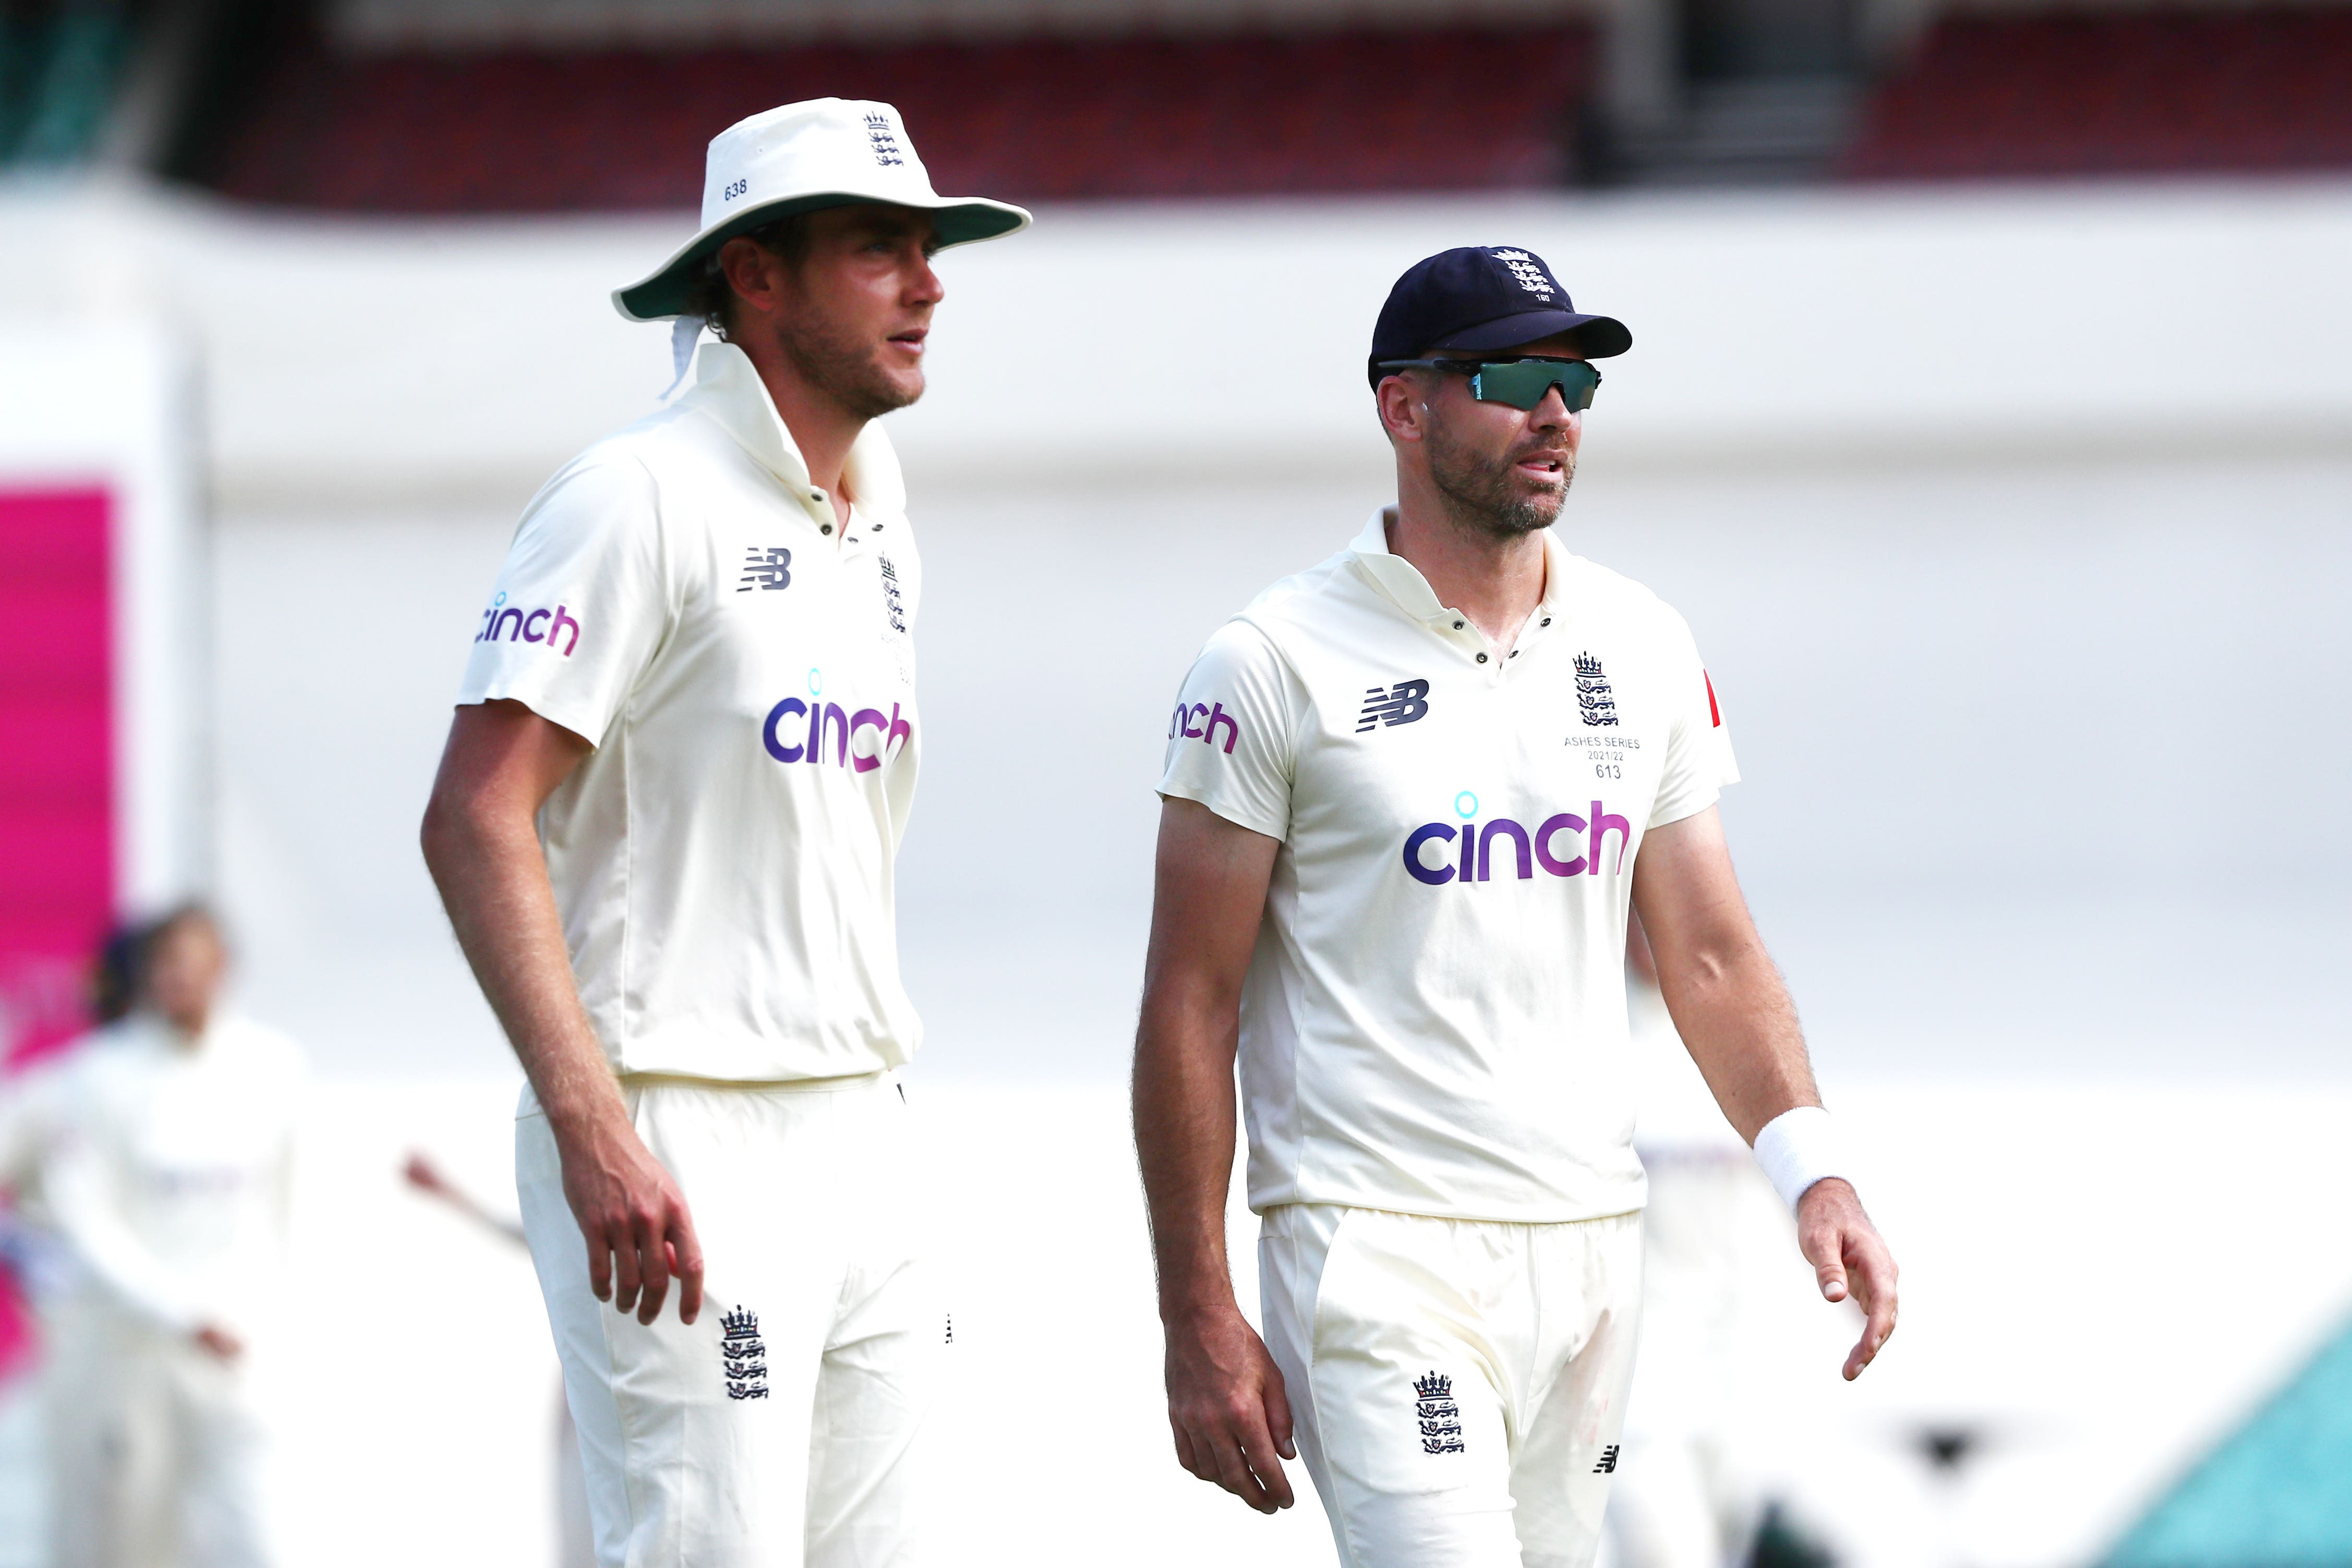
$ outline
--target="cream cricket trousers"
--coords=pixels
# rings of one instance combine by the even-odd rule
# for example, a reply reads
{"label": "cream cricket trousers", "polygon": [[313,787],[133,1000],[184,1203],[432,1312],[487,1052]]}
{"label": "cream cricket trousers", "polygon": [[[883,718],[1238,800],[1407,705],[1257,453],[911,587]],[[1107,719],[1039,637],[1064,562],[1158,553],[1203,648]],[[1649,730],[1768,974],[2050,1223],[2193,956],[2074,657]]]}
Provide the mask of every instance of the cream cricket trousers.
{"label": "cream cricket trousers", "polygon": [[108,1308],[83,1301],[55,1316],[50,1363],[45,1370],[52,1505],[50,1562],[54,1568],[266,1568],[275,1559],[262,1492],[268,1436],[242,1369],[221,1362],[189,1340],[124,1321]]}
{"label": "cream cricket trousers", "polygon": [[1259,1248],[1265,1341],[1284,1376],[1301,1454],[1329,1516],[1343,1568],[1588,1568],[1598,1546],[1635,1350],[1642,1258],[1639,1214],[1548,1226],[1464,1221],[1324,1205],[1286,1205],[1265,1212]]}
{"label": "cream cricket trousers", "polygon": [[907,1568],[918,1563],[919,1436],[938,1381],[948,1324],[916,1244],[916,1160],[902,1091],[880,1076],[811,1086],[732,1086],[681,1079],[625,1079],[623,1087],[637,1132],[681,1185],[706,1260],[706,1296],[696,1324],[679,1322],[675,1285],[656,1323],[645,1326],[591,1294],[584,1242],[563,1194],[558,1154],[544,1115],[527,1091],[517,1126],[518,1183],[524,1225],[550,1316],[578,1433],[598,1564],[610,1568]]}

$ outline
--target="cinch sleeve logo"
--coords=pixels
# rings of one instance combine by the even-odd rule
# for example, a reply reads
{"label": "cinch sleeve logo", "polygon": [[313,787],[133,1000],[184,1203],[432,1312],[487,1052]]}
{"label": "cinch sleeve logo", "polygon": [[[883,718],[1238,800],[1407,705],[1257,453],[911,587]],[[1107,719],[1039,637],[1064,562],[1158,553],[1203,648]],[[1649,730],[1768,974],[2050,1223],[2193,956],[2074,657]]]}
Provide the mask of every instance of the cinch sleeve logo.
{"label": "cinch sleeve logo", "polygon": [[1238,733],[1235,718],[1222,708],[1221,702],[1207,704],[1180,702],[1176,707],[1167,738],[1195,738],[1213,747],[1217,746],[1217,737],[1221,725],[1223,732],[1223,753],[1232,753]]}
{"label": "cinch sleeve logo", "polygon": [[[1473,819],[1459,824],[1432,822],[1412,829],[1404,841],[1402,859],[1410,875],[1426,885],[1438,886],[1458,879],[1465,884],[1490,879],[1497,838],[1504,839],[1517,879],[1530,879],[1537,866],[1556,877],[1601,874],[1610,834],[1617,836],[1613,869],[1621,874],[1630,841],[1630,824],[1625,817],[1607,812],[1601,801],[1592,801],[1589,817],[1564,812],[1552,816],[1532,831],[1516,820],[1497,817],[1482,826]],[[1428,858],[1432,844],[1447,847],[1437,851],[1446,858],[1434,865]]]}
{"label": "cinch sleeve logo", "polygon": [[576,648],[580,635],[580,622],[569,614],[565,605],[527,610],[507,603],[507,595],[501,592],[484,613],[482,626],[474,641],[478,643],[501,640],[527,642],[558,648],[563,657],[570,658]]}

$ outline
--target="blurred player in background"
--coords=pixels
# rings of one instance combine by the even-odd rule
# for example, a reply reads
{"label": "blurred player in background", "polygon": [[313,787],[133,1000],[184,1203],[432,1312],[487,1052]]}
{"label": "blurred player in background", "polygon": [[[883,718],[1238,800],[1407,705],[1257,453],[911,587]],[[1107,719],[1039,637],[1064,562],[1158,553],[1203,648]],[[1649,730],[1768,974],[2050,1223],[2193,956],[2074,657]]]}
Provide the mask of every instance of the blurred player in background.
{"label": "blurred player in background", "polygon": [[138,942],[136,1008],[66,1057],[44,1088],[37,1122],[39,1197],[73,1267],[66,1294],[47,1304],[52,1561],[60,1568],[254,1568],[274,1561],[264,1492],[267,1427],[257,1380],[282,1291],[289,1234],[294,1152],[303,1076],[300,1053],[286,1037],[221,1011],[228,953],[216,921],[194,905],[162,919]]}
{"label": "blurred player in background", "polygon": [[[0,1289],[13,1293],[1,1306],[16,1312],[26,1301],[57,1299],[64,1290],[70,1268],[39,1190],[40,1169],[54,1144],[57,1093],[75,1046],[88,1042],[127,1016],[138,1002],[141,954],[147,932],[143,925],[125,924],[110,933],[97,955],[88,981],[89,1021],[100,1034],[85,1036],[0,1079]],[[14,1375],[21,1363],[22,1345],[0,1345],[0,1380]]]}
{"label": "blurred player in background", "polygon": [[933,253],[1023,227],[1028,215],[998,202],[938,196],[890,105],[824,99],[752,116],[710,143],[700,232],[615,303],[630,320],[672,319],[680,356],[707,321],[722,340],[700,350],[697,384],[674,405],[593,447],[561,471],[527,510],[480,625],[424,831],[425,852],[463,947],[530,1079],[516,1131],[520,1207],[578,1425],[600,1562],[690,1568],[801,1563],[879,1568],[912,1560],[919,1508],[916,1447],[948,1327],[918,1246],[919,1162],[897,1078],[920,1032],[898,975],[892,868],[914,792],[919,742],[911,636],[921,584],[898,462],[877,418],[917,400],[940,286]]}
{"label": "blurred player in background", "polygon": [[[1844,1375],[1857,1376],[1894,1327],[1895,1267],[1843,1172],[1786,992],[1746,912],[1715,805],[1737,771],[1688,627],[1649,592],[1568,552],[1549,531],[1565,501],[1601,358],[1631,347],[1622,323],[1577,311],[1540,257],[1504,246],[1448,250],[1407,270],[1381,312],[1366,372],[1395,455],[1399,494],[1339,555],[1265,592],[1212,637],[1185,682],[1168,735],[1155,908],[1135,1071],[1136,1126],[1160,1268],[1171,1419],[1181,1462],[1267,1512],[1292,1500],[1281,1458],[1303,1456],[1349,1568],[1583,1568],[1596,1553],[1636,1343],[1643,1173],[1633,1153],[1624,967],[1629,909],[1639,906],[1669,1007],[1725,1114],[1776,1177],[1826,1296],[1869,1310]],[[1234,1303],[1224,1247],[1237,1051],[1250,1139],[1249,1201],[1262,1215],[1263,1342]]]}

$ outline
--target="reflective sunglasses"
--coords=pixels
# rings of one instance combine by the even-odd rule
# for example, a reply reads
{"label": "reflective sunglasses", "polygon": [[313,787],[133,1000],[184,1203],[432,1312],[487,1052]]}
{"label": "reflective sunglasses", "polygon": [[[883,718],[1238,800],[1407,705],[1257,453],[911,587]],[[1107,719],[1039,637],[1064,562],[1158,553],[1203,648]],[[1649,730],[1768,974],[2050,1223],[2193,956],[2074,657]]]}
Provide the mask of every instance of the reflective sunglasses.
{"label": "reflective sunglasses", "polygon": [[1588,362],[1530,358],[1501,363],[1448,359],[1412,359],[1378,362],[1381,371],[1417,369],[1443,371],[1468,374],[1474,399],[1498,402],[1525,411],[1536,407],[1552,386],[1559,386],[1566,408],[1572,413],[1589,408],[1602,376]]}

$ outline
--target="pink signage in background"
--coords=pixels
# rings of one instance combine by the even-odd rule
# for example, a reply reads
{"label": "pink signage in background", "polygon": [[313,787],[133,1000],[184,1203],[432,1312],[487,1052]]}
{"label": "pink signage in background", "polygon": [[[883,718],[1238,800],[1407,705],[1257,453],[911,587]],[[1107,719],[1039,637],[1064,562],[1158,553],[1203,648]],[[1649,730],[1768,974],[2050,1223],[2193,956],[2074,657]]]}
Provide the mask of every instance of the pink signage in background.
{"label": "pink signage in background", "polygon": [[114,697],[110,563],[113,503],[106,489],[0,489],[0,1063],[20,1068],[86,1027],[86,980],[89,957],[113,919],[116,889]]}

